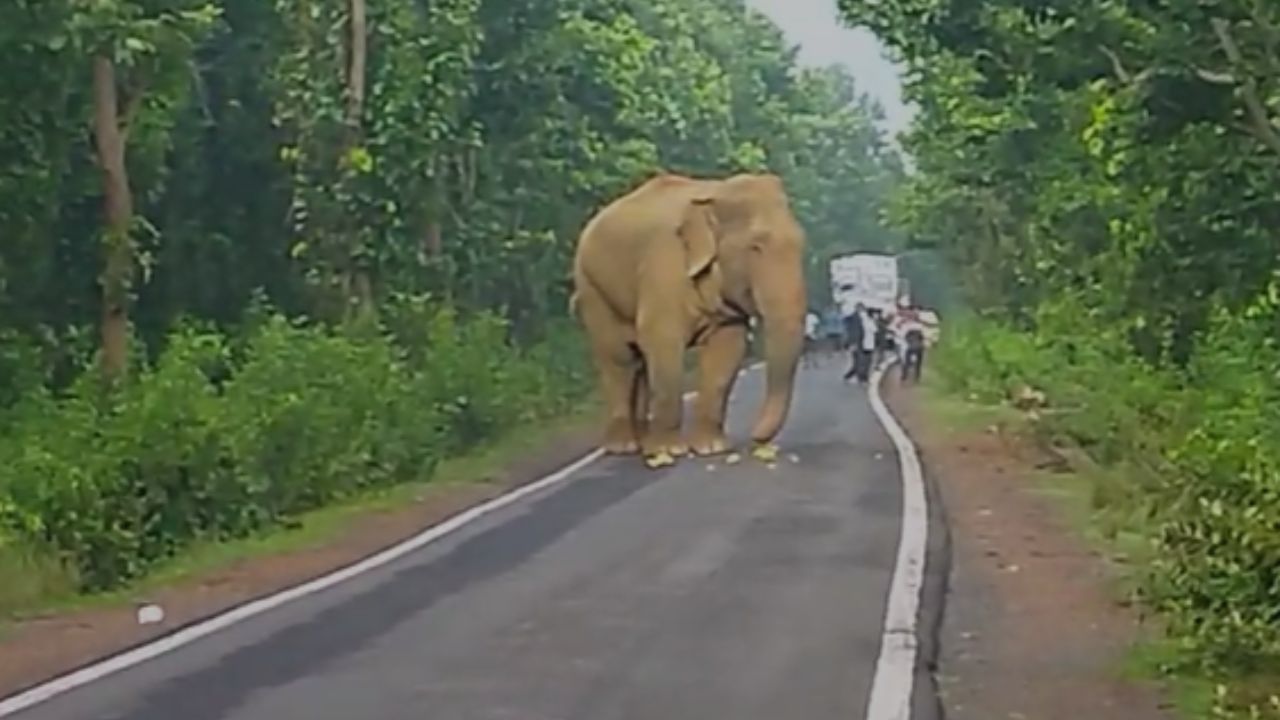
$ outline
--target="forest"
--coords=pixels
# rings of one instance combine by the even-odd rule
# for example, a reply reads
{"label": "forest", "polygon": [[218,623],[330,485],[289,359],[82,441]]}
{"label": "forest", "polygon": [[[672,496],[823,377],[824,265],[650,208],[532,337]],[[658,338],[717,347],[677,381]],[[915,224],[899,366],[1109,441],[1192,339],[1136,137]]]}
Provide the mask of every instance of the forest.
{"label": "forest", "polygon": [[802,67],[776,25],[734,0],[6,0],[0,11],[0,406],[0,574],[21,580],[0,591],[0,610],[19,611],[64,586],[89,594],[126,585],[193,545],[243,537],[291,523],[299,514],[377,488],[428,478],[439,464],[527,424],[569,413],[592,388],[578,330],[568,316],[569,262],[578,230],[592,211],[659,170],[708,175],[767,170],[782,176],[809,236],[812,284],[821,293],[824,256],[841,249],[890,247],[898,238],[879,218],[903,172],[899,156],[876,127],[881,112],[842,70]]}
{"label": "forest", "polygon": [[948,385],[971,398],[997,403],[1027,387],[1048,398],[1036,423],[1044,436],[1080,445],[1103,467],[1092,496],[1095,510],[1108,518],[1109,536],[1130,550],[1143,603],[1156,610],[1175,649],[1165,664],[1170,673],[1193,673],[1214,681],[1214,704],[1201,717],[1280,717],[1280,459],[1280,104],[1280,4],[1267,0],[910,0],[875,3],[839,0],[846,21],[873,29],[905,66],[907,96],[920,110],[905,145],[917,168],[891,202],[890,217],[911,247],[939,249],[948,259],[972,312],[949,325],[940,360]]}

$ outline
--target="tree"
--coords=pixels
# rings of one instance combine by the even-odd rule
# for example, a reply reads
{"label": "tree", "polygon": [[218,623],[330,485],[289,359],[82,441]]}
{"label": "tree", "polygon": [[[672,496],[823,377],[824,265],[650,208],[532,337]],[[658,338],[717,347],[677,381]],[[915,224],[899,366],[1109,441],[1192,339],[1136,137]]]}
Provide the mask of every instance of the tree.
{"label": "tree", "polygon": [[1033,5],[1012,0],[990,3],[948,0],[942,2],[883,4],[841,3],[847,18],[875,30],[906,58],[911,69],[908,93],[923,109],[908,143],[921,170],[899,215],[916,241],[948,248],[980,304],[1002,307],[1025,320],[1040,302],[1067,292],[1084,292],[1105,321],[1128,326],[1137,349],[1148,359],[1186,360],[1215,303],[1242,309],[1267,287],[1277,262],[1273,251],[1277,206],[1265,190],[1277,181],[1272,141],[1277,93],[1275,40],[1280,10],[1257,2],[1088,3],[1065,0]]}
{"label": "tree", "polygon": [[[76,39],[92,62],[93,136],[102,178],[104,216],[101,314],[100,327],[103,374],[111,381],[121,378],[127,368],[129,348],[129,306],[137,257],[135,234],[139,231],[127,160],[128,145],[136,126],[146,123],[153,136],[150,142],[163,142],[166,117],[182,81],[194,46],[217,17],[217,7],[199,0],[177,0],[161,3],[148,3],[120,0],[83,7],[72,5],[67,23],[81,35]],[[139,114],[145,110],[155,113],[155,118]]]}

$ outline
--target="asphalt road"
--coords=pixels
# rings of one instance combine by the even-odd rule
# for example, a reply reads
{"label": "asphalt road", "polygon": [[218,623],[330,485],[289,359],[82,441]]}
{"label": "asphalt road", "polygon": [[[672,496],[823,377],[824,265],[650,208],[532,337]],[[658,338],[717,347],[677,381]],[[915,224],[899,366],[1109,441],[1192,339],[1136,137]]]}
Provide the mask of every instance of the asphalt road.
{"label": "asphalt road", "polygon": [[[801,371],[793,413],[780,439],[784,455],[774,470],[750,458],[730,466],[722,458],[689,460],[662,472],[645,471],[636,458],[608,459],[587,467],[572,479],[494,513],[411,555],[342,585],[264,613],[221,632],[17,714],[23,720],[713,720],[828,720],[863,717],[878,653],[900,522],[901,486],[893,444],[876,421],[862,388],[843,385],[836,363]],[[731,435],[743,438],[760,395],[759,378],[753,373],[739,382],[732,405]]]}

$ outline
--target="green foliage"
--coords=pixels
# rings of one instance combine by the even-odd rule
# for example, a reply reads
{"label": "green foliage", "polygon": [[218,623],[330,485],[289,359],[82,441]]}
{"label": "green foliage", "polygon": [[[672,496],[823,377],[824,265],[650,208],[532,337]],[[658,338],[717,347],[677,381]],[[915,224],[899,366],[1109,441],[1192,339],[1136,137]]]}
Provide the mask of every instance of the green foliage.
{"label": "green foliage", "polygon": [[948,324],[946,343],[939,348],[937,364],[953,391],[988,403],[1010,401],[1025,385],[1045,392],[1049,406],[1036,412],[1040,432],[1079,444],[1104,463],[1127,466],[1126,485],[1099,501],[1128,519],[1128,532],[1140,531],[1151,548],[1150,559],[1140,578],[1145,599],[1168,618],[1168,629],[1200,671],[1212,673],[1274,673],[1280,666],[1280,531],[1280,488],[1275,479],[1280,463],[1280,441],[1272,431],[1278,421],[1276,375],[1280,370],[1280,354],[1266,323],[1241,321],[1223,313],[1209,328],[1192,363],[1198,370],[1191,376],[1175,370],[1155,370],[1135,358],[1120,336],[1094,330],[1082,314],[1045,308],[1033,334],[993,321],[958,320]]}
{"label": "green foliage", "polygon": [[370,4],[364,103],[353,112],[347,84],[350,25],[347,3],[288,0],[118,0],[87,4],[21,1],[0,7],[0,44],[11,69],[0,82],[0,152],[9,164],[1,178],[0,327],[59,337],[99,323],[102,191],[89,124],[93,111],[88,55],[105,50],[118,62],[118,88],[136,209],[132,321],[149,349],[160,344],[177,318],[189,314],[234,327],[256,289],[285,311],[329,319],[346,317],[352,300],[382,302],[396,294],[428,292],[467,309],[492,309],[510,319],[517,334],[538,335],[566,304],[565,272],[577,229],[599,204],[660,168],[707,175],[745,169],[775,171],[784,177],[810,235],[812,285],[823,293],[826,258],[838,251],[894,247],[898,239],[878,222],[883,200],[900,175],[900,163],[873,125],[879,111],[840,69],[799,69],[777,26],[739,0],[637,2],[630,0],[453,0]]}
{"label": "green foliage", "polygon": [[243,536],[329,502],[372,488],[428,478],[441,458],[491,439],[519,422],[548,418],[582,396],[581,358],[561,356],[562,371],[551,371],[544,347],[525,352],[507,343],[502,325],[490,316],[461,319],[449,308],[415,316],[427,330],[407,349],[379,330],[358,334],[303,325],[272,314],[234,350],[219,334],[186,329],[177,331],[154,366],[145,369],[120,393],[103,396],[93,373],[85,375],[65,399],[32,394],[20,408],[15,433],[0,442],[0,458],[7,470],[0,484],[0,528],[38,548],[55,552],[75,568],[86,589],[107,588],[134,577],[192,543]]}
{"label": "green foliage", "polygon": [[876,31],[907,64],[907,95],[921,111],[905,142],[918,169],[891,205],[891,217],[913,246],[940,250],[959,273],[966,299],[996,324],[949,335],[947,361],[973,393],[1002,396],[1021,382],[1044,388],[1056,406],[1043,421],[1081,443],[1101,460],[1147,468],[1142,483],[1124,496],[1161,514],[1158,551],[1148,589],[1192,654],[1214,669],[1243,670],[1277,660],[1280,611],[1280,516],[1274,400],[1280,387],[1275,347],[1280,318],[1275,309],[1280,171],[1280,4],[1250,0],[1174,0],[1170,2],[1055,0],[925,0],[885,3],[839,0],[845,19]]}

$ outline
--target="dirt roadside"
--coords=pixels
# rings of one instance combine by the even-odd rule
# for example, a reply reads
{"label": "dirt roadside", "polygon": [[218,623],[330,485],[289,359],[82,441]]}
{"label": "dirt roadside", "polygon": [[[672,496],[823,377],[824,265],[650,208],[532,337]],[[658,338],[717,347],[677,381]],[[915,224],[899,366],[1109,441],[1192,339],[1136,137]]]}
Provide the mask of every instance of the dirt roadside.
{"label": "dirt roadside", "polygon": [[[449,478],[475,481],[429,484],[405,506],[357,514],[333,536],[314,546],[248,558],[160,590],[127,598],[118,603],[22,620],[6,628],[0,643],[0,699],[51,678],[175,631],[182,627],[250,601],[296,585],[362,559],[465,510],[546,475],[585,455],[593,446],[598,434],[594,429],[579,427],[554,436],[538,451],[503,463],[499,470],[483,478]],[[142,603],[155,603],[165,610],[163,623],[139,625],[136,611]]]}
{"label": "dirt roadside", "polygon": [[1072,527],[1061,504],[1036,488],[1033,478],[1048,458],[1029,441],[989,427],[948,427],[925,409],[921,391],[889,379],[885,388],[886,399],[918,445],[926,470],[937,484],[951,532],[951,571],[940,640],[938,682],[948,720],[1173,720],[1172,706],[1156,686],[1125,678],[1122,667],[1140,631],[1135,611],[1122,605],[1113,594],[1106,560]]}

